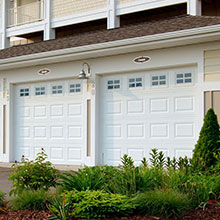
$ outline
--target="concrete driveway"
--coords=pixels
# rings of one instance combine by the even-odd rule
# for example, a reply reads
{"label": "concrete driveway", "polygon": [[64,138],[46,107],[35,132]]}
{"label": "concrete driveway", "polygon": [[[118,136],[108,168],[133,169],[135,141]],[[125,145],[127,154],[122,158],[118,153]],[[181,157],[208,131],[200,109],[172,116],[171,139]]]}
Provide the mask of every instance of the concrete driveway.
{"label": "concrete driveway", "polygon": [[9,177],[11,173],[10,168],[4,167],[0,167],[0,190],[1,190],[7,194],[6,196],[6,200],[8,198],[8,194],[10,190],[12,183],[11,185],[11,181],[8,180],[8,176]]}

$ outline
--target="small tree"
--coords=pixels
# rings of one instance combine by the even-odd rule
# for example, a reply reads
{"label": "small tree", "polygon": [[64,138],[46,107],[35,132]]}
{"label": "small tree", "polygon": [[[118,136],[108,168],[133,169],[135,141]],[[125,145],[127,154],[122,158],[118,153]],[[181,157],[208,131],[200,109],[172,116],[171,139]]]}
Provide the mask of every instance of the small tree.
{"label": "small tree", "polygon": [[194,150],[193,155],[193,161],[198,163],[199,160],[200,165],[201,167],[201,162],[204,169],[212,166],[216,164],[217,160],[215,156],[214,155],[218,152],[220,148],[219,137],[220,133],[219,130],[219,126],[218,122],[217,117],[213,109],[209,109],[204,119],[204,120],[203,126],[200,132],[200,135]]}

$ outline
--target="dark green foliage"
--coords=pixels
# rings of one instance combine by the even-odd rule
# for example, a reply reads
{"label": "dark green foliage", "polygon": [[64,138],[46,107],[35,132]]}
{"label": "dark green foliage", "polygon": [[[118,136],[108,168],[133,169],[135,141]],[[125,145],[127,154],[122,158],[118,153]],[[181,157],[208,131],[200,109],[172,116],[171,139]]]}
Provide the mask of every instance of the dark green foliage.
{"label": "dark green foliage", "polygon": [[44,149],[42,149],[42,153],[38,153],[37,157],[34,161],[30,161],[22,157],[21,163],[17,163],[17,162],[13,164],[11,169],[13,172],[9,178],[12,182],[12,190],[10,191],[10,195],[15,194],[15,195],[23,191],[24,190],[35,190],[43,188],[44,190],[48,190],[51,186],[52,187],[56,186],[56,181],[58,176],[58,172],[52,165],[49,161],[46,161],[47,157],[45,153]]}
{"label": "dark green foliage", "polygon": [[13,210],[27,210],[25,209],[34,210],[46,210],[47,208],[46,202],[50,200],[50,198],[49,193],[42,189],[34,191],[31,190],[27,191],[24,191],[15,196],[11,201],[10,199],[10,205]]}
{"label": "dark green foliage", "polygon": [[70,204],[68,203],[66,203],[65,194],[63,199],[57,198],[56,198],[53,200],[51,205],[48,206],[49,210],[52,214],[52,216],[46,220],[68,220],[70,217]]}
{"label": "dark green foliage", "polygon": [[123,216],[127,216],[131,214],[132,214],[133,210],[135,207],[135,205],[131,203],[131,201],[125,196],[117,194],[113,194],[107,193],[103,191],[98,190],[96,191],[92,191],[88,190],[80,192],[76,190],[72,190],[74,191],[67,192],[66,195],[66,201],[70,206],[71,214],[73,217],[88,218],[86,219],[95,218],[108,217]]}
{"label": "dark green foliage", "polygon": [[202,129],[201,128],[199,139],[195,147],[192,162],[196,167],[204,169],[208,168],[216,164],[217,160],[214,155],[218,153],[220,148],[219,137],[219,125],[218,123],[216,114],[215,114],[213,109],[209,109],[204,119],[204,123]]}
{"label": "dark green foliage", "polygon": [[136,167],[134,166],[134,162],[132,158],[126,154],[124,154],[124,155],[121,159],[121,160],[123,167],[123,168],[127,169],[128,167],[128,169]]}
{"label": "dark green foliage", "polygon": [[166,218],[173,217],[179,217],[183,215],[186,210],[190,209],[190,201],[187,196],[183,194],[173,190],[158,190],[160,189],[153,191],[147,191],[136,196],[133,201],[136,206],[136,213],[138,214],[142,214],[150,216],[161,216]]}
{"label": "dark green foliage", "polygon": [[217,191],[217,184],[215,190],[215,183],[216,185],[215,179],[210,175],[196,175],[194,176],[190,176],[187,181],[183,182],[183,183],[178,185],[179,190],[183,193],[187,195],[191,199],[191,203],[193,207],[201,206],[205,206],[208,200],[216,197],[215,191]]}
{"label": "dark green foliage", "polygon": [[76,172],[65,172],[64,174],[60,175],[61,182],[60,184],[64,191],[65,190],[70,191],[74,189],[81,191],[90,190],[94,190],[103,189],[113,176],[115,176],[118,171],[116,168],[109,166],[96,166],[94,167],[86,167]]}
{"label": "dark green foliage", "polygon": [[0,208],[2,206],[4,201],[5,193],[2,193],[4,192],[0,190]]}
{"label": "dark green foliage", "polygon": [[158,154],[158,150],[154,148],[151,152],[150,155],[151,156],[150,161],[153,168],[158,168],[162,169],[164,167],[165,163],[165,157],[163,152],[161,150]]}

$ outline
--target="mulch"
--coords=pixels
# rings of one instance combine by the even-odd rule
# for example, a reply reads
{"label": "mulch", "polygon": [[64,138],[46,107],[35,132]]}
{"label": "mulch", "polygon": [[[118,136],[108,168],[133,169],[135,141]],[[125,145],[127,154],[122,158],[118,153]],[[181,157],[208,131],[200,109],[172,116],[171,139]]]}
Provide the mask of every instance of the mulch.
{"label": "mulch", "polygon": [[[207,204],[204,210],[200,208],[191,212],[190,212],[183,217],[182,220],[220,220],[220,205],[217,201],[211,200],[207,203]],[[0,214],[0,220],[45,220],[51,216],[51,215],[49,211],[37,211],[25,210],[23,211],[8,211],[8,212],[4,214]],[[168,219],[157,217],[150,217],[137,215],[135,216],[123,217],[119,217],[110,220],[175,220],[173,218]],[[109,220],[111,219],[103,219],[105,220]],[[78,220],[76,219],[71,219],[74,220]]]}

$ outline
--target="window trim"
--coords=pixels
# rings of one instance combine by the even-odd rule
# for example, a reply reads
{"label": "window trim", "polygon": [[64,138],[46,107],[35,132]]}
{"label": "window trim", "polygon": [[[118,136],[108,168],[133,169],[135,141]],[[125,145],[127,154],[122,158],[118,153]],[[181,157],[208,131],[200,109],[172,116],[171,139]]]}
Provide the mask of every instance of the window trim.
{"label": "window trim", "polygon": [[[144,88],[144,76],[142,75],[136,75],[134,76],[128,76],[127,79],[127,86],[128,90],[143,90]],[[128,86],[132,83],[130,82],[128,81],[131,79],[135,79],[135,82],[132,82],[135,83],[135,87],[130,87]],[[140,83],[143,85],[139,87],[136,87],[137,82],[138,83]],[[137,78],[141,78],[141,81],[139,82],[136,81]]]}
{"label": "window trim", "polygon": [[[113,77],[106,79],[105,88],[106,91],[109,92],[114,92],[121,91],[122,87],[122,80],[123,79],[119,78],[113,76]],[[114,80],[119,80],[119,84],[120,88],[118,88],[108,89],[109,84],[107,83],[110,81],[116,81]],[[114,86],[114,82],[112,85]],[[118,85],[117,83],[116,85]]]}
{"label": "window trim", "polygon": [[[194,83],[194,75],[193,71],[183,71],[185,72],[181,71],[183,72],[175,72],[175,84],[176,86],[180,86],[193,85]],[[183,78],[178,78],[177,77],[178,74],[183,74]],[[177,81],[178,79],[182,79],[183,81],[183,83],[177,83]],[[189,74],[190,72],[191,76],[190,78],[189,77],[185,77],[185,74]],[[191,80],[191,82],[185,82],[185,79],[192,79]]]}
{"label": "window trim", "polygon": [[[168,87],[169,86],[169,82],[168,75],[167,73],[154,73],[150,75],[150,87],[153,89]],[[158,80],[155,80],[151,79],[155,76],[157,77],[164,76],[165,76],[165,80],[166,83],[162,85],[159,84],[160,81],[164,81],[164,80],[160,80],[158,77]],[[152,85],[153,81],[159,82],[158,83],[158,85]]]}
{"label": "window trim", "polygon": [[[19,97],[22,98],[30,98],[31,96],[31,87],[29,86],[23,86],[25,87],[20,87],[19,90]],[[29,89],[28,94],[30,95],[27,96],[23,95],[25,96],[21,96],[21,90],[23,89],[26,90],[24,89]],[[25,90],[23,93],[25,94]]]}
{"label": "window trim", "polygon": [[[43,97],[47,95],[47,86],[45,85],[41,85],[37,86],[34,86],[34,92],[33,90],[34,94],[34,97]],[[45,90],[43,91],[46,93],[42,95],[43,94],[37,95],[36,96],[36,91],[37,93],[36,88],[40,88],[40,90],[39,92],[43,92],[41,90],[44,86]]]}
{"label": "window trim", "polygon": [[[81,82],[69,82],[68,85],[68,94],[71,95],[77,95],[82,94],[83,90],[83,87]],[[79,84],[80,85],[79,89],[80,87],[80,92],[70,92],[70,88],[71,90],[70,85],[75,85]],[[74,89],[76,89],[75,87]]]}
{"label": "window trim", "polygon": [[[50,95],[55,96],[60,96],[64,95],[65,89],[64,91],[65,88],[63,83],[53,83],[55,84],[50,84]],[[61,84],[62,88],[62,93],[55,93],[54,95],[53,91],[53,88],[51,87],[56,86],[60,86]],[[56,91],[58,89],[57,87]]]}

